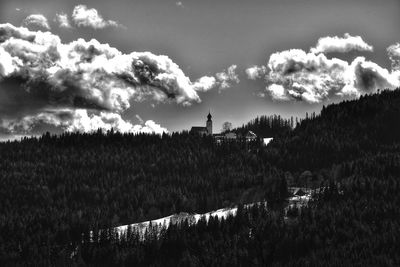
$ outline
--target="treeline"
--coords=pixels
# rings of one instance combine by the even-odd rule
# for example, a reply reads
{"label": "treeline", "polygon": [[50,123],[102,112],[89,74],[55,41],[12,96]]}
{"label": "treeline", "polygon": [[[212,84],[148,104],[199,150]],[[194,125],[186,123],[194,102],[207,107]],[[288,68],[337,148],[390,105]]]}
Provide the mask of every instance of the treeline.
{"label": "treeline", "polygon": [[71,244],[79,243],[83,232],[158,218],[183,211],[202,213],[240,203],[246,203],[264,200],[275,201],[285,198],[287,194],[287,186],[282,173],[259,157],[260,145],[256,143],[249,144],[238,142],[216,144],[211,137],[202,137],[185,133],[159,136],[155,135],[144,135],[122,134],[112,131],[105,133],[99,132],[90,134],[76,133],[67,133],[57,136],[47,134],[39,138],[25,139],[21,142],[0,143],[0,229],[0,265],[5,266],[22,263],[36,263],[40,265],[54,265],[55,261],[66,256],[72,248]]}
{"label": "treeline", "polygon": [[253,132],[258,136],[264,138],[271,137],[275,137],[283,134],[288,132],[295,127],[295,125],[299,123],[298,117],[294,120],[292,116],[290,119],[283,118],[279,115],[272,115],[268,116],[263,114],[262,116],[258,116],[254,119],[247,123],[242,125],[242,126],[234,129],[231,131],[244,135],[249,131]]}
{"label": "treeline", "polygon": [[400,143],[400,90],[389,91],[385,90],[378,94],[364,95],[357,100],[347,101],[337,104],[333,104],[323,108],[320,115],[303,120],[295,129],[273,140],[269,145],[266,160],[286,170],[315,170],[332,166],[341,162],[350,161],[367,154],[375,154],[390,151],[397,151]]}

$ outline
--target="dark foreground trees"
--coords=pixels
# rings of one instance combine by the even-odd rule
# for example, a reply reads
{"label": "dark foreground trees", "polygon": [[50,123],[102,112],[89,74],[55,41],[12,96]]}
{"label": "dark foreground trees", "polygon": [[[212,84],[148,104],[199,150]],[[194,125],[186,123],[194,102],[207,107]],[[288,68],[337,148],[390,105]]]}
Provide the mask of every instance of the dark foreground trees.
{"label": "dark foreground trees", "polygon": [[[80,261],[99,266],[106,266],[111,263],[121,266],[400,266],[400,256],[398,252],[400,248],[400,199],[400,182],[398,178],[400,167],[400,156],[387,154],[358,161],[355,166],[361,169],[349,177],[345,177],[341,184],[327,182],[322,192],[314,196],[314,200],[300,210],[296,217],[284,218],[284,212],[268,209],[263,206],[255,206],[247,210],[239,209],[238,215],[225,220],[211,219],[208,223],[201,221],[192,227],[185,224],[168,228],[159,236],[149,233],[144,241],[139,240],[138,235],[132,234],[115,239],[111,238],[97,242],[85,242],[80,248],[81,253],[78,257]],[[373,162],[377,169],[368,172],[367,177],[362,169]],[[385,161],[391,162],[388,166]]]}
{"label": "dark foreground trees", "polygon": [[[60,136],[45,135],[39,138],[26,139],[21,142],[1,143],[0,149],[0,266],[29,261],[54,263],[58,259],[70,254],[74,245],[80,241],[82,232],[158,218],[183,211],[201,213],[236,204],[260,201],[266,199],[273,200],[286,197],[286,188],[282,187],[283,175],[259,157],[260,147],[259,143],[225,142],[217,145],[212,138],[193,135],[186,133],[159,136],[153,135],[130,135],[111,132],[105,133],[98,132],[91,134],[67,133]],[[263,190],[266,185],[272,185],[276,190]]]}
{"label": "dark foreground trees", "polygon": [[[57,137],[48,135],[42,137],[0,145],[0,265],[79,266],[292,266],[399,266],[400,213],[400,89],[367,96],[355,101],[349,101],[325,107],[319,115],[305,119],[293,130],[286,126],[266,148],[257,142],[250,144],[235,142],[216,144],[211,138],[192,135],[186,133],[160,136],[138,135],[122,135],[118,133],[66,134]],[[150,232],[144,242],[133,234],[117,239],[111,231],[106,231],[94,242],[89,242],[88,231],[160,217],[181,211],[200,213],[239,203],[254,202],[264,199],[269,200],[268,212],[262,207],[255,208],[223,221],[213,220],[193,226],[185,224],[167,229],[158,238]],[[310,204],[286,218],[281,205],[271,205],[286,197],[286,183],[325,188]]]}

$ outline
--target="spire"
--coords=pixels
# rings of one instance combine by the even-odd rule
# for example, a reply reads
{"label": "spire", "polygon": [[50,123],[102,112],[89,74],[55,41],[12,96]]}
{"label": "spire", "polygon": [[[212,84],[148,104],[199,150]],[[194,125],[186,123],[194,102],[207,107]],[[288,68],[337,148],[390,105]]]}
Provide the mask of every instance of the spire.
{"label": "spire", "polygon": [[210,113],[210,109],[209,112],[207,116],[208,121],[211,121],[212,115]]}

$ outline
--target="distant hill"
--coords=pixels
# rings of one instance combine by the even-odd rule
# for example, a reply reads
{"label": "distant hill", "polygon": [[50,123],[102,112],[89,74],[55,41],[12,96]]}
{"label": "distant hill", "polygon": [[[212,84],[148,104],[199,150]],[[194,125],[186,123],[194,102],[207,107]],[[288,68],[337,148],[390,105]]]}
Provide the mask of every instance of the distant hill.
{"label": "distant hill", "polygon": [[[120,240],[112,239],[115,234],[111,232],[98,242],[83,242],[81,252],[86,262],[96,265],[108,265],[103,261],[108,260],[109,265],[115,262],[136,266],[333,266],[400,266],[400,257],[398,251],[400,244],[400,178],[399,113],[400,90],[395,90],[364,96],[357,100],[344,102],[323,108],[321,114],[303,120],[294,130],[281,133],[265,148],[260,147],[256,157],[263,163],[267,162],[278,169],[285,172],[285,177],[295,183],[319,183],[321,188],[304,207],[291,209],[286,221],[283,211],[269,204],[267,208],[254,206],[250,210],[238,208],[236,217],[229,217],[224,220],[212,219],[190,226],[188,223],[170,227],[159,234],[155,230],[148,233],[146,242],[139,242],[138,234],[129,233]],[[266,187],[274,188],[277,184]],[[271,172],[272,176],[279,175]]]}

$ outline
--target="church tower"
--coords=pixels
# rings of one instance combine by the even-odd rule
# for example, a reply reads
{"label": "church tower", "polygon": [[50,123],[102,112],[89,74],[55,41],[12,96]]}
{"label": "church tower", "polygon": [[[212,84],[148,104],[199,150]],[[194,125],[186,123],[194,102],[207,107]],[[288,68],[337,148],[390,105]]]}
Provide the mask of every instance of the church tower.
{"label": "church tower", "polygon": [[207,119],[206,126],[208,135],[212,135],[212,117],[210,113],[210,111],[208,115],[207,114]]}

